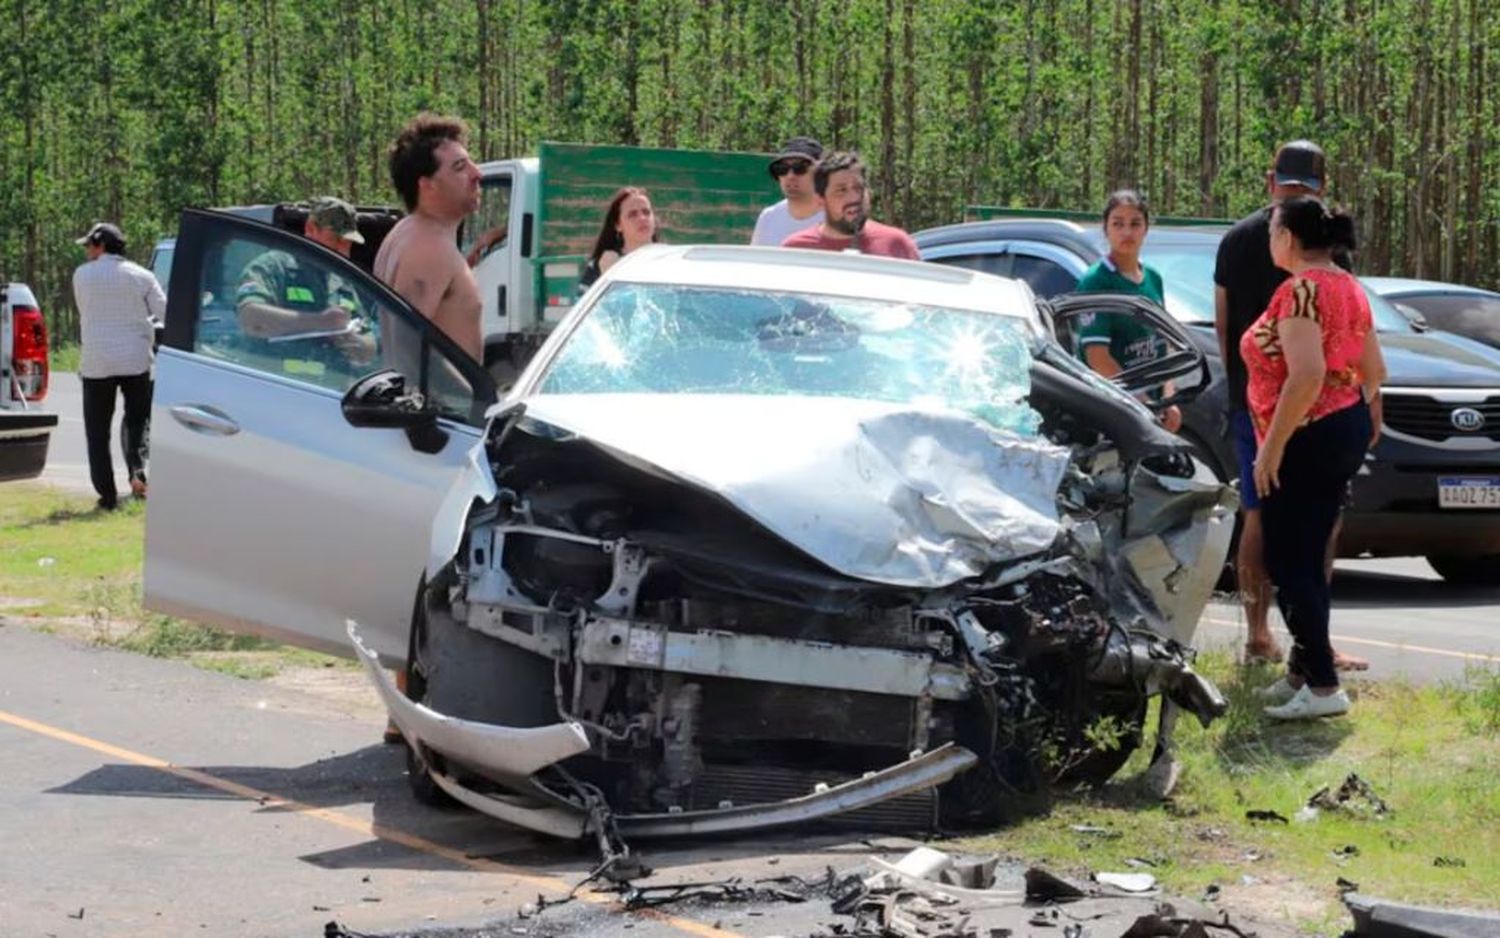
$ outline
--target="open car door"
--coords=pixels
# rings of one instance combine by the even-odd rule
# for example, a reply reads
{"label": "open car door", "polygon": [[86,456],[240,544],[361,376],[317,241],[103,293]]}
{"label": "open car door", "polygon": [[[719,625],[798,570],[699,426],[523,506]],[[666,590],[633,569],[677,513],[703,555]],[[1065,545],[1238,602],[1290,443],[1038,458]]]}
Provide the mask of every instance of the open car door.
{"label": "open car door", "polygon": [[[154,610],[238,631],[265,634],[305,646],[348,654],[344,620],[359,620],[367,640],[389,661],[404,658],[414,601],[428,561],[431,522],[444,496],[465,474],[485,467],[472,462],[495,389],[482,367],[395,294],[341,256],[286,230],[229,214],[190,209],[182,214],[171,278],[164,341],[158,357],[152,415],[151,490],[146,527],[145,604]],[[251,322],[256,307],[272,306],[290,316],[273,336]],[[346,310],[352,329],[329,331],[323,311],[335,306]]]}
{"label": "open car door", "polygon": [[1051,317],[1055,338],[1064,348],[1083,359],[1080,339],[1085,331],[1092,336],[1126,333],[1129,341],[1138,344],[1131,364],[1111,379],[1124,390],[1137,395],[1154,410],[1187,403],[1208,387],[1211,378],[1205,355],[1196,347],[1185,328],[1160,306],[1145,297],[1111,293],[1063,294],[1043,303]]}

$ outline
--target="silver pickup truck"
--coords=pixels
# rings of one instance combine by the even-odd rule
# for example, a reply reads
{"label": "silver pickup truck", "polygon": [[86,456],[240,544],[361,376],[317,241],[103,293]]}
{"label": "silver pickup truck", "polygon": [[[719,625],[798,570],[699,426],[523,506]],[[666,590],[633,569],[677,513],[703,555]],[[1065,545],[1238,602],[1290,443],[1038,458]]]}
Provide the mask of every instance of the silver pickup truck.
{"label": "silver pickup truck", "polygon": [[49,379],[47,334],[44,320],[34,294],[25,284],[0,280],[0,481],[33,478],[42,473],[52,432],[58,422],[55,414],[41,412],[36,406],[46,397]]}

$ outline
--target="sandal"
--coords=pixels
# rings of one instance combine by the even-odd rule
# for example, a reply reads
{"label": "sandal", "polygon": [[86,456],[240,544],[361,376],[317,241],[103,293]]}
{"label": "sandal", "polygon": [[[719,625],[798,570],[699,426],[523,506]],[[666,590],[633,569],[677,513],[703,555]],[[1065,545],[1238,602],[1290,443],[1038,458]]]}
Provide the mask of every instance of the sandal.
{"label": "sandal", "polygon": [[1244,659],[1246,664],[1279,664],[1283,662],[1285,655],[1284,650],[1273,642],[1269,647],[1257,646],[1247,643],[1244,647]]}
{"label": "sandal", "polygon": [[1370,662],[1366,659],[1348,655],[1335,650],[1334,655],[1334,666],[1337,671],[1350,672],[1360,672],[1369,670]]}

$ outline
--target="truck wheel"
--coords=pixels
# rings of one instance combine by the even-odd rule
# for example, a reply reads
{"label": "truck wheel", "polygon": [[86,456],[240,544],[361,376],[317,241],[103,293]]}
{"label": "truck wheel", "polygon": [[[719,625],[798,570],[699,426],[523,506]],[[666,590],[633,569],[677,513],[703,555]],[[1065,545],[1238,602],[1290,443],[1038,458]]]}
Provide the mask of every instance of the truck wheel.
{"label": "truck wheel", "polygon": [[1455,585],[1471,586],[1500,585],[1500,554],[1486,554],[1463,556],[1452,554],[1433,554],[1426,557],[1429,564],[1444,580]]}
{"label": "truck wheel", "polygon": [[503,395],[515,384],[520,375],[521,369],[517,364],[509,346],[498,346],[486,351],[485,368],[495,383],[497,394]]}

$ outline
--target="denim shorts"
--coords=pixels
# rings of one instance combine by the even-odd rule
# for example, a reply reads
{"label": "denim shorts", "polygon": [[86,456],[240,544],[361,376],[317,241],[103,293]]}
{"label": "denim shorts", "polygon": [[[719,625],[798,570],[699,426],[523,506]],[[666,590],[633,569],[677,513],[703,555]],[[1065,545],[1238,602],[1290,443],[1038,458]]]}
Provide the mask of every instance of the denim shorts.
{"label": "denim shorts", "polygon": [[1240,497],[1242,509],[1253,510],[1260,508],[1260,500],[1256,490],[1254,475],[1254,464],[1258,450],[1256,436],[1251,418],[1247,411],[1231,411],[1230,416],[1230,437],[1237,458],[1240,483]]}

